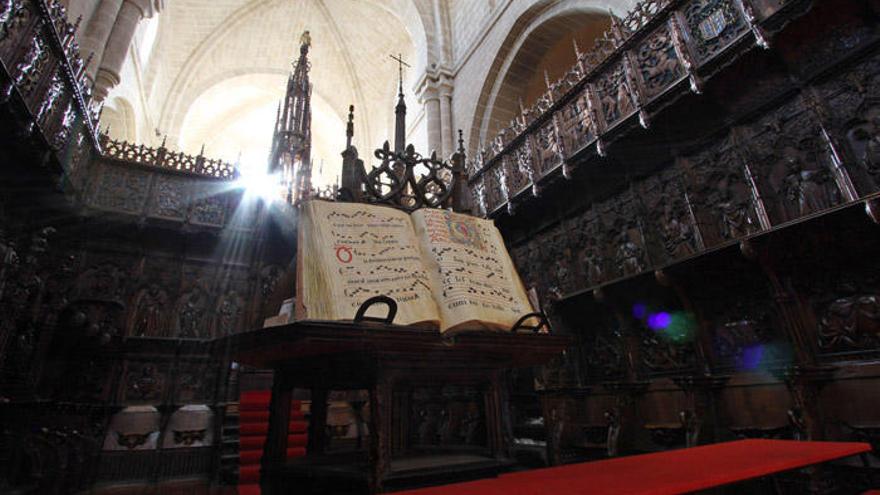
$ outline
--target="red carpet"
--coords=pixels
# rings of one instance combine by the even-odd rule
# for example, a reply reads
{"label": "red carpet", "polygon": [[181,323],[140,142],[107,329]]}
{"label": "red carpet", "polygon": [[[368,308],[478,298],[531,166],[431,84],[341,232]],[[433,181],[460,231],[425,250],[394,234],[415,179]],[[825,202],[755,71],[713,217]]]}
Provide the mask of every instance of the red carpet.
{"label": "red carpet", "polygon": [[[260,462],[268,428],[269,413],[270,391],[251,391],[241,393],[239,408],[239,484],[238,489],[239,495],[260,495],[259,480]],[[301,401],[291,401],[291,419],[289,425],[288,447],[287,454],[288,458],[304,456],[307,439],[307,422],[301,408]]]}
{"label": "red carpet", "polygon": [[756,478],[870,451],[870,445],[865,443],[805,442],[774,440],[744,440],[678,450],[506,474],[496,478],[403,492],[397,495],[528,495],[562,493],[569,495],[668,495],[686,493]]}

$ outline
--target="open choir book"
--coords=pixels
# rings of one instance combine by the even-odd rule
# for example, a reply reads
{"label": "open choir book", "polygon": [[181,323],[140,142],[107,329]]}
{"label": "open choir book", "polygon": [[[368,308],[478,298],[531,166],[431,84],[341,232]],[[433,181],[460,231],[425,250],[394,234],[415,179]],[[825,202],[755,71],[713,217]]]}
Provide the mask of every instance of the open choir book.
{"label": "open choir book", "polygon": [[[409,214],[392,207],[313,200],[302,205],[298,242],[296,319],[352,320],[363,301],[378,295],[387,295],[397,301],[398,309],[394,324],[429,326],[446,333],[473,330],[508,330],[523,316],[534,311],[505,246],[500,233],[491,221],[440,209],[424,208]],[[380,305],[367,312],[368,316],[382,317],[386,307]]]}

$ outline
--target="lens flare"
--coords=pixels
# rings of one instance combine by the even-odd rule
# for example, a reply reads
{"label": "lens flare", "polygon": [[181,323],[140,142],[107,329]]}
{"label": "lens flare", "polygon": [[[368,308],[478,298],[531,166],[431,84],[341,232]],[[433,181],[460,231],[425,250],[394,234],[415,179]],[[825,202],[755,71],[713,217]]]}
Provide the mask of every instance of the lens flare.
{"label": "lens flare", "polygon": [[238,187],[244,188],[245,196],[252,196],[263,200],[270,203],[281,198],[280,177],[276,174],[268,174],[265,166],[244,165],[239,169],[240,177],[237,182]]}
{"label": "lens flare", "polygon": [[647,315],[647,305],[643,303],[637,303],[633,305],[632,312],[633,317],[640,320],[644,319]]}
{"label": "lens flare", "polygon": [[647,320],[647,324],[649,328],[655,331],[659,331],[667,329],[672,322],[672,314],[665,312],[659,312],[648,315]]}

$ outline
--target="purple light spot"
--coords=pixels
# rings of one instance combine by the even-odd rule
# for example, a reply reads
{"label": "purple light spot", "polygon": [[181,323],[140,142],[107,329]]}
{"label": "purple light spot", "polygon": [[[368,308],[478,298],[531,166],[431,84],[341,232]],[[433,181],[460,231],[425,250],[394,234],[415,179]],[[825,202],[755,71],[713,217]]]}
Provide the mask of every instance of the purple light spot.
{"label": "purple light spot", "polygon": [[746,370],[753,370],[758,368],[762,360],[764,352],[764,345],[755,345],[743,349],[741,359],[742,368]]}
{"label": "purple light spot", "polygon": [[637,303],[633,305],[632,312],[634,318],[639,319],[644,319],[647,313],[647,306],[643,303]]}
{"label": "purple light spot", "polygon": [[663,330],[667,328],[670,324],[672,320],[672,316],[666,312],[659,312],[650,314],[647,319],[647,324],[649,328],[655,331]]}

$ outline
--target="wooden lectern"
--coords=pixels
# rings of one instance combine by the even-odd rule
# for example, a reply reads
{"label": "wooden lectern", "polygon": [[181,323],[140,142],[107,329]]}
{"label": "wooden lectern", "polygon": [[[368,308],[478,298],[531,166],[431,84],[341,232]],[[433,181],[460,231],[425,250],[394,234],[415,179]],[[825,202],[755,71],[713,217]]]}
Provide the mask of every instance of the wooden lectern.
{"label": "wooden lectern", "polygon": [[[510,332],[467,333],[448,338],[436,331],[392,324],[397,304],[386,296],[366,301],[351,321],[305,321],[232,335],[217,343],[233,349],[234,359],[244,365],[274,370],[269,429],[262,461],[261,481],[263,493],[371,493],[496,475],[511,465],[504,424],[505,388],[502,383],[502,370],[545,364],[571,344],[570,338],[515,325]],[[459,139],[459,150],[450,163],[419,156],[412,148],[390,150],[387,144],[375,154],[383,163],[368,174],[351,145],[344,154],[343,181],[337,200],[385,204],[405,210],[433,207],[467,211],[464,153]],[[368,391],[369,437],[366,448],[334,453],[328,449],[325,433],[328,395],[332,391]],[[472,410],[463,415],[458,407],[457,417],[467,416],[468,442],[443,442],[425,447],[421,438],[450,438],[449,432],[428,431],[428,418],[418,427],[427,431],[413,431],[413,417],[446,415],[446,430],[453,414],[435,407],[417,411],[411,402],[422,390],[443,388],[449,395],[467,389]],[[311,391],[311,410],[307,456],[290,461],[286,459],[290,405],[294,387]],[[378,302],[389,305],[386,319],[364,317],[368,305]],[[418,166],[429,173],[416,177],[413,170]],[[549,329],[542,315],[537,315],[543,327]]]}

